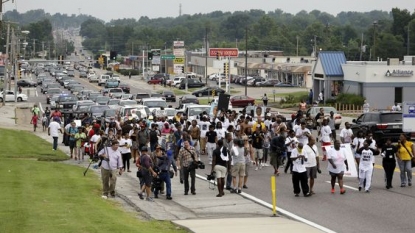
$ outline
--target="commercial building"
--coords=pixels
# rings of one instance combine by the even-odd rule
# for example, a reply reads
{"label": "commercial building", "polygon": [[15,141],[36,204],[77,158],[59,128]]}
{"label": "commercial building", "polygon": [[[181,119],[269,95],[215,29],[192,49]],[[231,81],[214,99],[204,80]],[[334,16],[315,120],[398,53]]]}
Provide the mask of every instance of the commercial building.
{"label": "commercial building", "polygon": [[364,96],[373,109],[389,109],[395,102],[400,103],[406,101],[415,101],[415,75],[415,56],[405,56],[404,60],[394,59],[389,59],[386,61],[347,61],[343,52],[335,51],[321,51],[312,71],[314,96],[316,100],[318,95],[322,90],[325,100],[336,97],[339,93],[351,93]]}

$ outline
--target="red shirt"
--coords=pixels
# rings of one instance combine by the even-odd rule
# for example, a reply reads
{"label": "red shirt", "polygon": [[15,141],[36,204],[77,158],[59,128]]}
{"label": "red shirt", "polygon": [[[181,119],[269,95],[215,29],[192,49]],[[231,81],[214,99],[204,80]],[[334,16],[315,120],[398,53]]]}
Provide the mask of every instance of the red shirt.
{"label": "red shirt", "polygon": [[31,121],[31,122],[33,125],[37,125],[38,117],[35,115],[33,115]]}
{"label": "red shirt", "polygon": [[61,112],[59,111],[54,111],[51,115],[52,119],[53,117],[57,117],[61,118],[62,116]]}

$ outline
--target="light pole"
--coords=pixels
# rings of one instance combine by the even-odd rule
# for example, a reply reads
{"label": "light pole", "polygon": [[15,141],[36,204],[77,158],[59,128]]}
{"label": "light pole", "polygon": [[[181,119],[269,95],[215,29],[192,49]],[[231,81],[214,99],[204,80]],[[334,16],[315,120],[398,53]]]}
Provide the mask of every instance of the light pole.
{"label": "light pole", "polygon": [[378,23],[378,22],[376,19],[373,23],[374,30],[373,35],[373,58],[376,62],[376,54],[375,56],[376,52],[376,27]]}
{"label": "light pole", "polygon": [[248,61],[248,26],[246,26],[245,44],[245,96],[247,96],[247,82],[248,80],[247,81],[248,73],[248,63],[247,65]]}

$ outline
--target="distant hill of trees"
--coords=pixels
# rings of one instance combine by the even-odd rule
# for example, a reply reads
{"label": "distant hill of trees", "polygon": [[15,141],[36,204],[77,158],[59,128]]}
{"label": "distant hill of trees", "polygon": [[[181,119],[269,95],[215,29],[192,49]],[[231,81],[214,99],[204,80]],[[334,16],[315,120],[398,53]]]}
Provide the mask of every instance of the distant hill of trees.
{"label": "distant hill of trees", "polygon": [[15,11],[6,12],[4,16],[6,20],[19,22],[24,25],[35,22],[41,19],[49,19],[53,28],[81,27],[81,35],[86,38],[83,43],[84,47],[96,53],[101,50],[114,50],[123,55],[138,54],[144,47],[153,48],[171,48],[173,40],[185,40],[186,49],[195,50],[203,48],[206,32],[210,47],[237,47],[241,50],[245,49],[246,29],[248,33],[248,50],[278,50],[283,51],[285,55],[296,56],[306,56],[311,54],[315,45],[318,50],[344,50],[349,60],[360,60],[361,43],[365,48],[363,55],[363,60],[375,60],[371,55],[375,49],[376,57],[384,59],[391,57],[400,58],[407,53],[408,43],[408,26],[410,39],[409,54],[415,54],[415,13],[405,9],[393,8],[390,12],[382,11],[360,12],[341,12],[335,16],[318,10],[314,10],[309,12],[301,11],[296,14],[287,13],[279,9],[267,12],[260,10],[256,10],[229,12],[216,11],[205,14],[184,15],[179,17],[156,18],[152,19],[145,16],[135,19],[130,18],[116,19],[106,23],[99,19],[86,15],[73,15],[57,14],[51,15],[41,10],[34,10],[21,14]]}

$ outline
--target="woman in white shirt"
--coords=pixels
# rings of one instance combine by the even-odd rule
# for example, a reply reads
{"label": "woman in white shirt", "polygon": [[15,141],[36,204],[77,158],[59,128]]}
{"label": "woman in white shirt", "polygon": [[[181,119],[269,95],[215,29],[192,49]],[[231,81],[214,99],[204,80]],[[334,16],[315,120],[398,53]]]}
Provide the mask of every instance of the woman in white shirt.
{"label": "woman in white shirt", "polygon": [[132,141],[129,137],[129,133],[125,133],[123,138],[119,140],[119,150],[122,156],[123,166],[127,171],[127,172],[131,172],[130,169],[131,150],[132,145]]}
{"label": "woman in white shirt", "polygon": [[335,185],[336,177],[338,182],[340,189],[340,194],[343,194],[347,191],[343,188],[343,179],[344,171],[348,171],[348,165],[346,155],[344,151],[340,149],[340,141],[336,140],[334,143],[334,148],[331,148],[327,153],[328,165],[328,170],[331,176],[331,193],[335,193]]}

